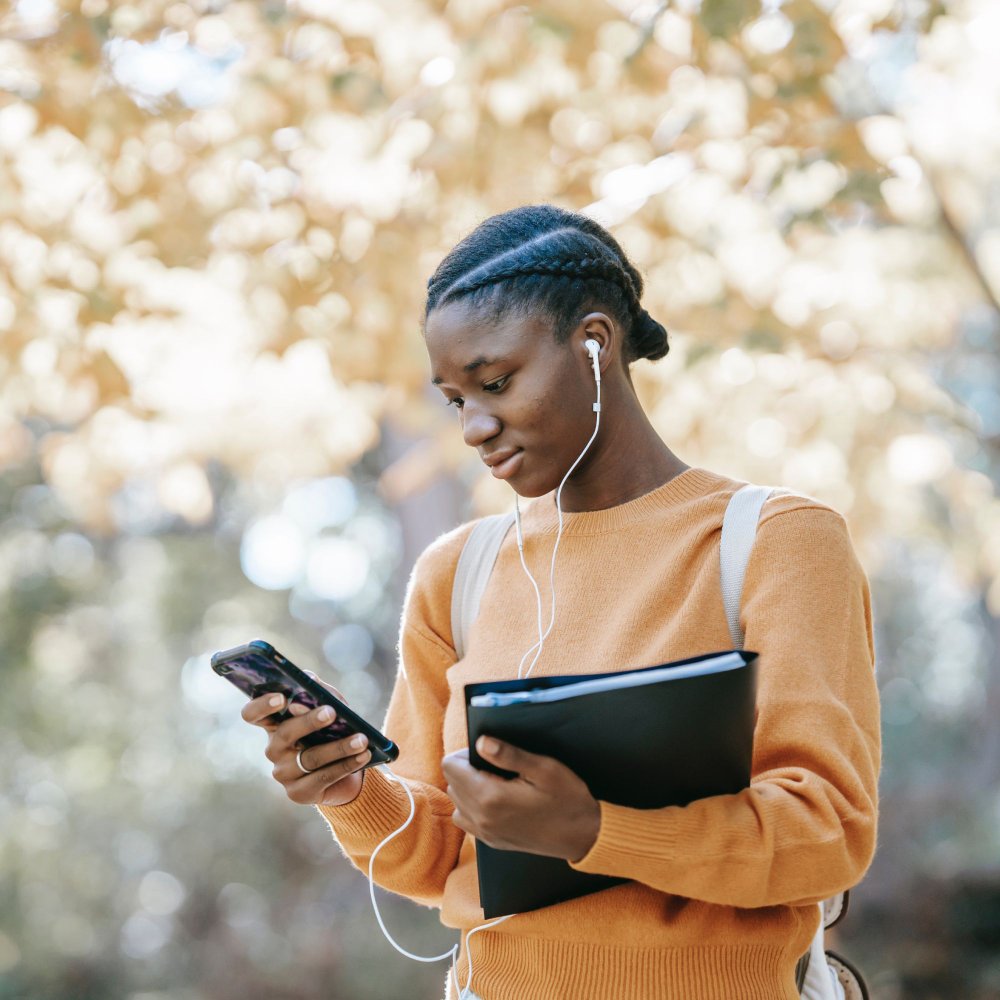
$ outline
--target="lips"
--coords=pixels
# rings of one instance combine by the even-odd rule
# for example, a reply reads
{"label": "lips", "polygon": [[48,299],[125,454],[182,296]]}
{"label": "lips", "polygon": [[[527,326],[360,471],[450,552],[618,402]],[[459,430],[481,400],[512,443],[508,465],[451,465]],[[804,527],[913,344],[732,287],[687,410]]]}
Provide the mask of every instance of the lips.
{"label": "lips", "polygon": [[498,479],[505,479],[516,473],[522,462],[523,451],[519,449],[505,449],[484,457],[484,462],[490,467],[492,476]]}

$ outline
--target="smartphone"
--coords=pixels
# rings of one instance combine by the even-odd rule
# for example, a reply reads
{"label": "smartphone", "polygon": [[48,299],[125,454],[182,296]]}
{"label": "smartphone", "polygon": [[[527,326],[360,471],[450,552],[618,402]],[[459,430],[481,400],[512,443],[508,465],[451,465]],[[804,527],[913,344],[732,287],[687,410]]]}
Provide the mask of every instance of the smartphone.
{"label": "smartphone", "polygon": [[[260,640],[253,640],[241,646],[213,653],[210,664],[215,672],[229,681],[251,699],[273,691],[284,694],[288,706],[296,702],[311,709],[324,705],[330,705],[336,713],[333,721],[327,726],[306,735],[298,741],[301,746],[313,746],[361,733],[367,737],[371,758],[365,767],[391,762],[398,757],[398,746],[352,710],[321,684],[312,678],[267,643]],[[290,717],[287,707],[271,715],[271,721],[277,724]]]}

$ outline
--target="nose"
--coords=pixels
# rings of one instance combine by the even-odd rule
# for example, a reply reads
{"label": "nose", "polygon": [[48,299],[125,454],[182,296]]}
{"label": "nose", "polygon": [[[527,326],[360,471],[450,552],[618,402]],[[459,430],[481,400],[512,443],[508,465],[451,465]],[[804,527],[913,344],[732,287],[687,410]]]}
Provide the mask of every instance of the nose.
{"label": "nose", "polygon": [[471,447],[478,448],[493,438],[500,432],[501,426],[499,419],[490,413],[488,408],[467,399],[462,409],[462,430],[465,443]]}

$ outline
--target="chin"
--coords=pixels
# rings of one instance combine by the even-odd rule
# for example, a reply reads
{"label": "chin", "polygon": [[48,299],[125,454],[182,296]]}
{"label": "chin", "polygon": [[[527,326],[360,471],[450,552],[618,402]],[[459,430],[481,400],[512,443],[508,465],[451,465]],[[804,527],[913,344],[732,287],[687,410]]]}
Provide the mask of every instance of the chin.
{"label": "chin", "polygon": [[553,472],[552,462],[543,459],[532,467],[527,461],[523,461],[521,466],[515,474],[506,479],[508,486],[520,497],[526,499],[532,499],[544,496],[557,490],[562,480],[564,473]]}
{"label": "chin", "polygon": [[535,487],[530,485],[526,486],[518,485],[511,483],[511,487],[521,498],[532,499],[548,494],[557,487]]}
{"label": "chin", "polygon": [[559,486],[561,479],[557,479],[551,482],[528,477],[518,478],[516,482],[512,479],[507,482],[518,496],[527,499],[534,499],[554,492]]}

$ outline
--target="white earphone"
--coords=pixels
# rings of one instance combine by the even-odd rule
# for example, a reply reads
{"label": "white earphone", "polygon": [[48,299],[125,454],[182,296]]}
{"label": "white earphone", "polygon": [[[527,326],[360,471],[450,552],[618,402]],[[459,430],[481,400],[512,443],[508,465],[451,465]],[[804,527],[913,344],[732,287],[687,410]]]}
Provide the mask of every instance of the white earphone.
{"label": "white earphone", "polygon": [[597,341],[591,339],[587,339],[584,345],[591,358],[593,366],[595,380],[599,384],[601,380],[601,375],[599,361],[600,346]]}
{"label": "white earphone", "polygon": [[[591,358],[596,385],[596,400],[593,404],[593,411],[597,414],[594,430],[583,450],[567,471],[556,492],[556,504],[558,519],[558,529],[550,566],[550,582],[551,608],[548,628],[543,631],[541,599],[537,583],[527,566],[524,555],[524,542],[517,494],[515,492],[515,523],[518,547],[521,564],[533,587],[536,598],[538,641],[523,655],[518,668],[518,678],[530,676],[541,654],[543,645],[554,625],[556,609],[556,599],[554,581],[554,567],[563,529],[563,519],[561,507],[561,493],[566,481],[594,442],[599,431],[601,411],[601,375],[599,363],[600,344],[596,340],[588,339],[583,343]],[[534,652],[534,656],[526,671],[523,670],[525,661]]]}

